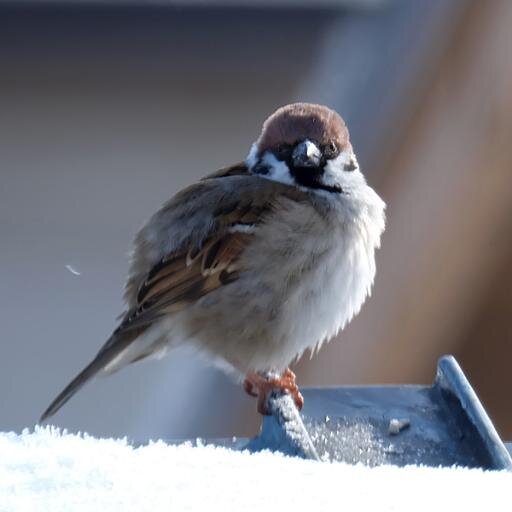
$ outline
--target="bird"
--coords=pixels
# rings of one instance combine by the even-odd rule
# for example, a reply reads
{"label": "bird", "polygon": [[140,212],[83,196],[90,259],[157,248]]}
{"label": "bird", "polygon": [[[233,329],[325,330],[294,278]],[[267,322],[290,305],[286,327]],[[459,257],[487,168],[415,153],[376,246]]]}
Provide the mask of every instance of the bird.
{"label": "bird", "polygon": [[335,337],[358,312],[371,292],[376,272],[375,254],[385,227],[385,203],[367,183],[353,150],[346,124],[338,113],[326,106],[308,103],[292,103],[279,108],[264,121],[261,132],[245,160],[212,173],[177,193],[160,208],[136,234],[124,294],[126,309],[119,324],[89,364],[71,381],[42,414],[40,423],[52,416],[85,384],[96,376],[112,374],[129,364],[150,357],[160,358],[180,346],[191,345],[212,364],[235,376],[248,394],[258,397],[257,408],[261,414],[269,414],[268,395],[275,390],[290,394],[299,410],[304,401],[289,366],[309,350],[313,355],[326,342]]}

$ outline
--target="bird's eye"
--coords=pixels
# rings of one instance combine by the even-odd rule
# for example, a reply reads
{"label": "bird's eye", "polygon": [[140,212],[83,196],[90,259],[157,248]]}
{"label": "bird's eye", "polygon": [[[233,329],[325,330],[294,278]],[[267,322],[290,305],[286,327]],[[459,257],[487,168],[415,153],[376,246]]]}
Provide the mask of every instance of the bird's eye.
{"label": "bird's eye", "polygon": [[324,155],[327,159],[330,159],[336,157],[338,153],[338,148],[335,142],[330,142],[325,146],[323,151]]}
{"label": "bird's eye", "polygon": [[292,146],[288,144],[280,144],[276,149],[275,153],[278,158],[282,160],[287,158],[291,155]]}

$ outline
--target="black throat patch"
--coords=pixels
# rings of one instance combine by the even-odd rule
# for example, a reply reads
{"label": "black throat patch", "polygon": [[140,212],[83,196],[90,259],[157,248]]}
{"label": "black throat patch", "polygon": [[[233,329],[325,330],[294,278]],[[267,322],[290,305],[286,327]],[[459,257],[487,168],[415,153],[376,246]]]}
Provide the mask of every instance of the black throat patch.
{"label": "black throat patch", "polygon": [[291,173],[298,185],[308,188],[324,190],[331,193],[343,193],[342,188],[338,185],[327,185],[322,182],[321,179],[324,172],[323,167],[314,168],[308,167],[294,167],[291,163],[287,163]]}

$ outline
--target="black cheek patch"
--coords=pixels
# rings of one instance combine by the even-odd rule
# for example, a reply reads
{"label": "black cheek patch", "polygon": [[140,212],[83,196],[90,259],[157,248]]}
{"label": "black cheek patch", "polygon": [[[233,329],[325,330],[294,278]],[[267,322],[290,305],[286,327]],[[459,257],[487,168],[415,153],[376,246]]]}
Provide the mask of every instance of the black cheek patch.
{"label": "black cheek patch", "polygon": [[261,163],[259,163],[251,170],[256,174],[263,175],[267,175],[269,172],[269,168],[268,166]]}

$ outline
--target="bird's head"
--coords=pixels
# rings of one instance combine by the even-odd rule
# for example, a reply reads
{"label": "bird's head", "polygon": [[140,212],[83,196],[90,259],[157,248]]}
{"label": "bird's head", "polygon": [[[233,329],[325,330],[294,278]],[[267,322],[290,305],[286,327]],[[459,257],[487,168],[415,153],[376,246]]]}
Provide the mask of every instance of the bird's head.
{"label": "bird's head", "polygon": [[264,122],[261,134],[252,147],[245,162],[252,173],[260,175],[265,178],[309,189],[334,193],[342,193],[349,173],[360,174],[358,164],[349,140],[348,130],[342,118],[334,111],[324,106],[306,103],[295,103],[280,108]]}

